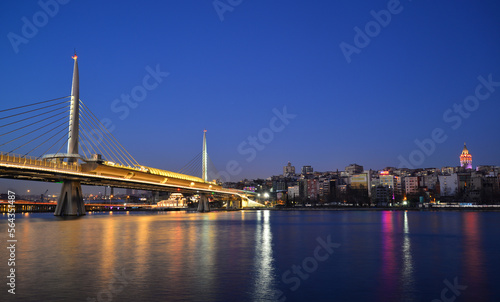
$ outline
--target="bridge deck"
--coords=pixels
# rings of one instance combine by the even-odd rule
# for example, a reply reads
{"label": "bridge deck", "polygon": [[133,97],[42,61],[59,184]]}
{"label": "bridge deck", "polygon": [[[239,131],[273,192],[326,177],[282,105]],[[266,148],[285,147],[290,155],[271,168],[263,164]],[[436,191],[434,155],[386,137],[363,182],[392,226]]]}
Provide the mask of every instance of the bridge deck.
{"label": "bridge deck", "polygon": [[95,163],[95,162],[82,164],[62,162],[13,154],[0,153],[0,178],[7,178],[40,181],[60,182],[66,180],[78,180],[84,185],[108,186],[139,189],[144,190],[177,192],[186,193],[213,193],[227,195],[234,195],[246,199],[248,195],[253,193],[244,191],[224,188],[212,182],[205,182],[200,178],[196,177],[153,168],[141,167],[143,168],[132,168]]}

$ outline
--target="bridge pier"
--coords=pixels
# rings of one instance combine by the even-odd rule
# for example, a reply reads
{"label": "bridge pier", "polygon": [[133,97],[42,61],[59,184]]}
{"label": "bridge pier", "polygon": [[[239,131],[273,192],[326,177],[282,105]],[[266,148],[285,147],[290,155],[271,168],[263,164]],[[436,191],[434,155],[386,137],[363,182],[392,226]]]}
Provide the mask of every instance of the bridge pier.
{"label": "bridge pier", "polygon": [[208,200],[208,196],[204,194],[202,194],[201,193],[200,198],[198,205],[198,212],[210,212],[209,204]]}
{"label": "bridge pier", "polygon": [[62,187],[61,191],[54,214],[56,216],[80,216],[85,215],[85,207],[83,199],[80,181],[65,180]]}
{"label": "bridge pier", "polygon": [[227,201],[226,204],[226,208],[227,210],[232,209],[241,209],[242,207],[242,203],[241,199],[237,198],[230,197]]}

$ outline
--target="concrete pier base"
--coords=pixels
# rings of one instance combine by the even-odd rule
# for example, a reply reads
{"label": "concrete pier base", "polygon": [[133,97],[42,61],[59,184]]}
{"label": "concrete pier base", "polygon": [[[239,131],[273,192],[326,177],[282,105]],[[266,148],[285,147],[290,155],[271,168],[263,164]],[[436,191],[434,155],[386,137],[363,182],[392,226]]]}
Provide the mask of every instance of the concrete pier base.
{"label": "concrete pier base", "polygon": [[210,212],[209,204],[208,199],[209,198],[205,195],[203,193],[200,197],[200,199],[198,205],[198,212]]}
{"label": "concrete pier base", "polygon": [[82,194],[81,185],[79,181],[75,181],[65,180],[63,184],[54,215],[57,216],[78,216],[85,215],[85,207]]}

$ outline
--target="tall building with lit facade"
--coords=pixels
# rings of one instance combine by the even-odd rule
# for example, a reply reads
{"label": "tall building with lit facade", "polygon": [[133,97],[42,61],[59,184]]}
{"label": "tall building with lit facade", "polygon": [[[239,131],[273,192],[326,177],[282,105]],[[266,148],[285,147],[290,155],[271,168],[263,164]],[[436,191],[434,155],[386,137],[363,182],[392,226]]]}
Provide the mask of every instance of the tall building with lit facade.
{"label": "tall building with lit facade", "polygon": [[462,152],[460,156],[460,166],[466,169],[472,169],[472,157],[467,148],[465,143],[464,142],[464,147]]}

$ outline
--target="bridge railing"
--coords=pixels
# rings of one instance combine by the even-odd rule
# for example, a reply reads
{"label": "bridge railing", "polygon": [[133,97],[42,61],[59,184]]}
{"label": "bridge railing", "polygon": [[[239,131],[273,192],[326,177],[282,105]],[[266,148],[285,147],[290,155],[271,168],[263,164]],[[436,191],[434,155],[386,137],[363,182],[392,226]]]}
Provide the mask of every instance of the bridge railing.
{"label": "bridge railing", "polygon": [[76,163],[59,162],[51,160],[41,159],[35,158],[35,157],[16,154],[0,152],[0,162],[5,162],[19,164],[26,166],[44,167],[48,168],[68,170],[72,171],[81,172],[81,166]]}

